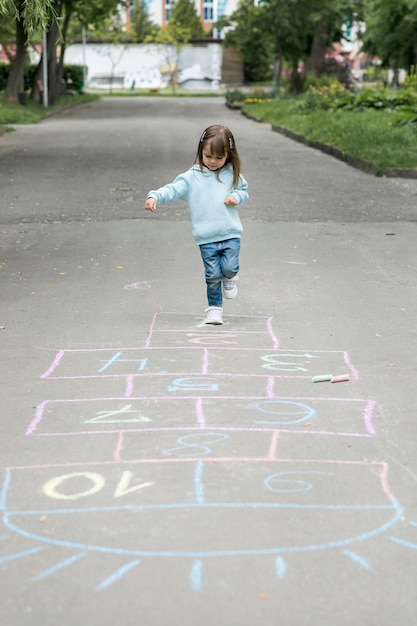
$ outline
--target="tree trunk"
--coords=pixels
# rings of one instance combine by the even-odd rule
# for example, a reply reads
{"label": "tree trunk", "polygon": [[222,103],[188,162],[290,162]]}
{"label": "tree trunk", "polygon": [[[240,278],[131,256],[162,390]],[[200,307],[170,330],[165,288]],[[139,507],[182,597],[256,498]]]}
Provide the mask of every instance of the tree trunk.
{"label": "tree trunk", "polygon": [[58,60],[57,71],[57,77],[59,84],[63,85],[64,58],[66,47],[66,36],[71,18],[71,12],[67,9],[61,30],[62,34],[62,41],[60,51],[60,55]]}
{"label": "tree trunk", "polygon": [[311,69],[318,77],[324,72],[325,60],[325,56],[328,45],[329,28],[327,24],[323,24],[320,29],[320,32],[314,36],[310,52],[308,64],[308,69]]}
{"label": "tree trunk", "polygon": [[281,86],[281,84],[283,64],[282,56],[279,56],[275,58],[273,65],[272,84],[274,89],[279,90],[280,90]]}
{"label": "tree trunk", "polygon": [[413,30],[413,49],[414,53],[413,57],[414,71],[416,71],[417,65],[417,26],[415,26]]}
{"label": "tree trunk", "polygon": [[[57,102],[62,91],[61,86],[61,81],[58,76],[58,71],[56,46],[59,38],[59,31],[57,23],[53,22],[47,34],[47,61],[48,83],[48,105],[52,106]],[[44,51],[43,49],[41,58],[35,74],[34,83],[32,91],[32,99],[36,102],[40,102],[42,94],[43,85],[44,81],[43,76],[43,65]]]}
{"label": "tree trunk", "polygon": [[[23,20],[16,20],[16,52],[11,67],[6,87],[5,96],[5,102],[16,104],[19,100],[19,93],[24,92],[24,70],[27,53],[27,39],[24,27]],[[18,8],[20,9],[22,5],[21,1]]]}

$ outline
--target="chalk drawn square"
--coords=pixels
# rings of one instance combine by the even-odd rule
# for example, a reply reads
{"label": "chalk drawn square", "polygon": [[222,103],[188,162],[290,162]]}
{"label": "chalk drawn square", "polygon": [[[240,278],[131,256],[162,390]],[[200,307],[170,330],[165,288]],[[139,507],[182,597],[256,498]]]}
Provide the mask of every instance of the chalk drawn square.
{"label": "chalk drawn square", "polygon": [[271,348],[278,348],[278,340],[275,335],[272,324],[272,318],[267,316],[251,316],[229,315],[224,311],[224,325],[218,329],[204,324],[205,315],[194,315],[162,312],[155,314],[149,334],[148,345],[163,345],[167,347],[173,345],[177,345],[178,340],[175,335],[183,336],[191,332],[201,332],[207,336],[234,333],[241,335],[249,335],[253,334],[256,338],[255,341],[262,342],[262,344]]}
{"label": "chalk drawn square", "polygon": [[205,352],[203,347],[189,347],[188,349],[172,348],[168,351],[163,348],[131,348],[119,350],[111,349],[73,350],[63,350],[58,353],[48,370],[40,378],[61,379],[100,378],[145,376],[172,373],[179,374],[193,372],[201,372],[204,365]]}
{"label": "chalk drawn square", "polygon": [[[162,496],[165,503],[186,502],[193,505],[194,499],[193,487],[194,473],[193,463],[179,463],[175,470],[175,482],[170,483],[169,474],[173,466],[172,460],[168,459],[168,463],[142,462],[119,463],[111,462],[90,462],[71,464],[42,465],[38,466],[11,468],[6,471],[5,492],[7,496],[7,506],[15,510],[64,511],[75,502],[77,508],[124,506],[160,503]],[[165,489],[168,481],[169,489]]]}
{"label": "chalk drawn square", "polygon": [[318,374],[324,373],[328,374],[345,373],[349,374],[352,379],[358,378],[358,373],[350,361],[347,353],[343,351],[329,351],[271,350],[267,351],[260,349],[235,349],[211,348],[208,353],[207,368],[207,373],[214,374],[222,373],[223,374],[240,375],[241,373],[255,375],[267,375],[282,378],[311,378]]}
{"label": "chalk drawn square", "polygon": [[139,377],[134,377],[131,382],[131,395],[136,397],[175,398],[186,398],[190,397],[201,398],[206,397],[210,398],[219,397],[232,399],[236,397],[253,398],[269,396],[272,378],[265,376],[251,376],[219,375],[192,373],[180,375],[159,375]]}
{"label": "chalk drawn square", "polygon": [[339,435],[374,436],[375,430],[372,421],[374,402],[360,399],[293,397],[281,397],[277,396],[252,400],[238,398],[225,401],[221,399],[203,399],[202,404],[202,415],[201,420],[206,428],[215,428],[219,426],[229,426],[232,430],[247,429],[261,430],[266,429],[290,432],[299,431],[314,435]]}
{"label": "chalk drawn square", "polygon": [[46,400],[37,407],[34,417],[27,430],[27,435],[41,435],[62,434],[81,435],[99,433],[116,433],[122,431],[132,431],[193,426],[198,424],[199,407],[194,398],[179,399],[171,398],[167,400],[140,398],[104,398],[57,400]]}
{"label": "chalk drawn square", "polygon": [[176,330],[162,331],[154,334],[151,343],[152,347],[163,347],[167,348],[178,347],[205,347],[209,348],[213,347],[232,348],[258,348],[263,346],[265,350],[269,350],[273,348],[271,344],[271,338],[267,332],[245,331],[228,329],[226,324],[220,327],[207,326],[190,330],[181,331]]}
{"label": "chalk drawn square", "polygon": [[270,457],[279,460],[312,460],[348,462],[359,461],[370,458],[375,459],[381,459],[381,452],[378,444],[377,437],[370,437],[345,434],[312,435],[306,427],[306,433],[301,429],[297,431],[276,431],[275,438],[275,444],[271,449]]}
{"label": "chalk drawn square", "polygon": [[152,458],[160,461],[172,459],[184,460],[196,458],[231,460],[244,459],[250,461],[269,458],[271,451],[275,452],[275,445],[270,432],[238,432],[226,428],[218,429],[184,428],[180,429],[163,428],[139,432],[124,432],[119,443],[119,459],[125,461],[144,460]]}
{"label": "chalk drawn square", "polygon": [[197,461],[132,464],[117,466],[90,465],[73,468],[29,468],[27,472],[8,472],[2,490],[3,525],[9,533],[15,533],[43,545],[146,558],[199,557],[235,557],[249,555],[281,555],[285,553],[347,547],[385,532],[397,523],[404,512],[389,490],[386,465],[381,463],[264,462],[256,464],[244,462]]}

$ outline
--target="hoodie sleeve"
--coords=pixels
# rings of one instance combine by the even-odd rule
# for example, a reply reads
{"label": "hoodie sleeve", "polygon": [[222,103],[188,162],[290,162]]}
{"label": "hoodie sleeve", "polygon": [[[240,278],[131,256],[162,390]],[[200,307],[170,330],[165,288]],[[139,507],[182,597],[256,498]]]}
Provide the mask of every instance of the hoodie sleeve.
{"label": "hoodie sleeve", "polygon": [[146,197],[154,197],[158,204],[163,204],[173,202],[179,199],[186,199],[188,192],[188,183],[186,174],[179,174],[172,183],[167,184],[155,190],[150,190]]}
{"label": "hoodie sleeve", "polygon": [[239,206],[245,202],[249,199],[248,188],[248,184],[245,178],[240,174],[240,180],[237,186],[233,187],[230,194],[236,199]]}

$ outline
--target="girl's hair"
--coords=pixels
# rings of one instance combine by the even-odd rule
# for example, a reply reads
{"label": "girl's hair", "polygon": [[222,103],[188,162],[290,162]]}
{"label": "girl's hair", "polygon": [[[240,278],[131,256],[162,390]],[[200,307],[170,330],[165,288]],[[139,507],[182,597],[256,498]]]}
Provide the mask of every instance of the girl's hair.
{"label": "girl's hair", "polygon": [[[203,157],[203,150],[209,147],[212,154],[218,157],[222,157],[226,156],[226,161],[224,167],[231,166],[233,171],[233,186],[237,187],[240,179],[241,167],[241,163],[239,155],[237,151],[234,138],[232,133],[227,127],[220,125],[212,125],[205,129],[200,138],[195,161],[199,166],[202,171],[204,166]],[[216,175],[219,180],[219,171],[217,171]]]}

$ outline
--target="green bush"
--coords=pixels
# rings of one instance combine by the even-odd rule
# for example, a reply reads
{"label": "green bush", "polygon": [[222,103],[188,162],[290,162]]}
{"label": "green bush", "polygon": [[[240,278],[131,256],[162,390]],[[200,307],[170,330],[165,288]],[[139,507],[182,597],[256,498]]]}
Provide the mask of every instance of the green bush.
{"label": "green bush", "polygon": [[410,90],[399,89],[395,90],[383,89],[372,90],[366,89],[357,93],[347,93],[335,103],[335,107],[339,108],[343,108],[347,110],[363,110],[370,109],[383,110],[387,109],[390,110],[397,109],[404,106],[417,105],[417,95]]}
{"label": "green bush", "polygon": [[230,104],[239,103],[243,103],[246,97],[246,94],[240,90],[235,89],[237,90],[228,90],[225,95],[226,101]]}
{"label": "green bush", "polygon": [[306,93],[300,96],[299,103],[299,111],[326,110],[334,108],[337,102],[344,97],[347,92],[344,87],[339,81],[333,79],[333,80],[321,83],[317,82],[317,86],[311,83]]}
{"label": "green bush", "polygon": [[393,121],[394,125],[402,126],[409,125],[416,126],[417,131],[417,107],[404,107],[395,117]]}
{"label": "green bush", "polygon": [[6,63],[0,63],[0,91],[4,90],[5,89],[10,69],[10,64]]}
{"label": "green bush", "polygon": [[406,79],[405,84],[408,89],[413,90],[417,92],[417,67],[416,65],[412,65],[410,69],[410,71]]}
{"label": "green bush", "polygon": [[[63,78],[65,82],[65,91],[74,91],[80,94],[83,90],[83,68],[79,65],[64,65]],[[31,90],[38,65],[32,65],[34,64],[26,66],[24,76],[24,89],[27,91]],[[4,63],[0,63],[0,91],[5,90],[10,70],[10,64]]]}
{"label": "green bush", "polygon": [[255,87],[249,92],[244,92],[240,90],[235,90],[227,91],[225,95],[226,101],[230,104],[242,104],[250,102],[252,103],[270,101],[279,95],[279,92],[261,87]]}

